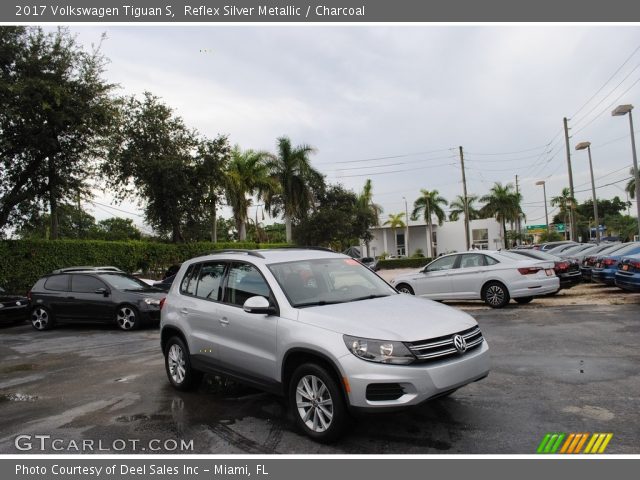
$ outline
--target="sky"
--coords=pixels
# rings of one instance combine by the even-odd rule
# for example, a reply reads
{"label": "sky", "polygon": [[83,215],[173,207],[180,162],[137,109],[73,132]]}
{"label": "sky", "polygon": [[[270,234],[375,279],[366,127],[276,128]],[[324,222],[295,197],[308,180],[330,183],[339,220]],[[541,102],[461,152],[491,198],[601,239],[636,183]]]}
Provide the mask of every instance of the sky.
{"label": "sky", "polygon": [[[105,26],[69,27],[87,47],[107,33],[102,52],[111,60],[104,77],[119,85],[119,95],[152,92],[173,108],[186,124],[211,138],[223,133],[244,149],[275,150],[277,137],[289,136],[294,144],[313,145],[312,165],[327,176],[327,180],[360,192],[367,178],[373,181],[374,201],[383,207],[382,222],[390,215],[405,211],[405,198],[410,210],[421,189],[438,190],[448,201],[463,193],[458,146],[463,146],[469,194],[485,195],[495,182],[519,182],[527,224],[545,224],[543,190],[534,183],[545,180],[548,201],[569,184],[562,118],[569,117],[571,156],[576,196],[580,202],[591,197],[587,152],[574,150],[578,142],[591,141],[596,186],[614,183],[597,189],[598,198],[626,197],[623,190],[632,164],[629,117],[611,117],[611,110],[620,104],[640,105],[640,26],[425,25],[421,26]],[[99,193],[91,212],[99,219],[114,215],[133,218],[140,225],[142,211],[130,202],[109,209],[112,199],[108,193]],[[640,131],[640,112],[635,127]],[[550,219],[557,210],[549,207]]]}

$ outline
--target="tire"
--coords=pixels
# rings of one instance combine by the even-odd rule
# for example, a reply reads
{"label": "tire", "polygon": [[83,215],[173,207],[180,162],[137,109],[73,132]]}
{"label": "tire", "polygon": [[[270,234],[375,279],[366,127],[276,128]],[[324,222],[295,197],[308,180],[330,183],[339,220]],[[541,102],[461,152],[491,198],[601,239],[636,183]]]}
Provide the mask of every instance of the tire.
{"label": "tire", "polygon": [[522,297],[518,298],[515,298],[515,301],[519,304],[526,304],[530,303],[533,299],[535,297]]}
{"label": "tire", "polygon": [[31,324],[34,329],[41,331],[50,330],[53,326],[54,320],[53,316],[49,310],[45,307],[41,306],[37,306],[32,309],[31,316]]}
{"label": "tire", "polygon": [[125,304],[118,307],[116,314],[116,323],[118,327],[122,330],[127,331],[138,329],[141,323],[139,311],[134,307],[130,305]]}
{"label": "tire", "polygon": [[502,308],[508,304],[510,300],[510,296],[507,288],[502,283],[495,281],[487,283],[483,288],[482,293],[482,298],[489,307],[496,308]]}
{"label": "tire", "polygon": [[405,284],[401,284],[396,287],[396,289],[401,293],[409,294],[411,295],[415,295],[414,291],[413,290],[409,285]]}
{"label": "tire", "polygon": [[165,347],[165,367],[168,378],[173,387],[179,390],[184,391],[192,390],[198,387],[201,382],[203,376],[202,372],[196,370],[191,367],[189,350],[182,339],[178,337],[172,337],[167,343]]}
{"label": "tire", "polygon": [[289,387],[289,404],[297,427],[308,436],[321,443],[328,443],[337,440],[343,433],[349,418],[342,391],[335,379],[324,367],[314,363],[307,363],[298,367],[293,373]]}

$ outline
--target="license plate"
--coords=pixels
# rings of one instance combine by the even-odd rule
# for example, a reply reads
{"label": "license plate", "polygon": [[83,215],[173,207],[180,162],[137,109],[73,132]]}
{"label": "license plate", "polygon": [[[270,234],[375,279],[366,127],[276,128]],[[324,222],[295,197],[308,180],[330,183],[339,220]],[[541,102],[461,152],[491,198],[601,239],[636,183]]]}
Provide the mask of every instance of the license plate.
{"label": "license plate", "polygon": [[627,271],[629,270],[629,266],[628,264],[624,264],[622,267],[622,270]]}
{"label": "license plate", "polygon": [[546,275],[549,276],[553,276],[555,273],[553,269],[546,269],[545,272],[546,270]]}

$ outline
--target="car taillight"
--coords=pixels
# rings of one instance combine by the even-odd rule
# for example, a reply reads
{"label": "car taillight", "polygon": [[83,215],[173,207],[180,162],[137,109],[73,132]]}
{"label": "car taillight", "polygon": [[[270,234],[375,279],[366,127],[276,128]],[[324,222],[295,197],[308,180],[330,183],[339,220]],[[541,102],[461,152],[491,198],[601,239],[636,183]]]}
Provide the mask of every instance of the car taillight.
{"label": "car taillight", "polygon": [[564,271],[568,270],[569,266],[569,263],[567,262],[557,262],[555,265],[555,270],[558,271]]}
{"label": "car taillight", "polygon": [[640,270],[640,261],[634,261],[632,260],[628,262],[629,265],[634,268]]}
{"label": "car taillight", "polygon": [[618,261],[612,258],[605,258],[602,262],[603,265],[608,266],[615,265],[617,262]]}
{"label": "car taillight", "polygon": [[523,275],[534,274],[542,270],[544,270],[540,267],[524,267],[522,268],[518,268],[518,271]]}
{"label": "car taillight", "polygon": [[166,301],[166,297],[163,297],[160,301],[160,309],[161,311],[164,306]]}

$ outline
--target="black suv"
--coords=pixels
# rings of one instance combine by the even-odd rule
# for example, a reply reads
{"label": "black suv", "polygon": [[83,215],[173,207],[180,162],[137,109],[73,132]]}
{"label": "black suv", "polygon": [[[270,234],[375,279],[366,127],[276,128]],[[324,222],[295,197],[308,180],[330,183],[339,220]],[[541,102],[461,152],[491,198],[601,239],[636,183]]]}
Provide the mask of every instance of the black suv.
{"label": "black suv", "polygon": [[67,322],[72,323],[116,323],[121,330],[132,330],[144,324],[160,321],[160,303],[166,294],[125,273],[101,270],[89,270],[79,271],[48,274],[39,279],[29,293],[32,307],[31,314],[31,323],[36,330],[46,330],[51,328],[57,323]]}

